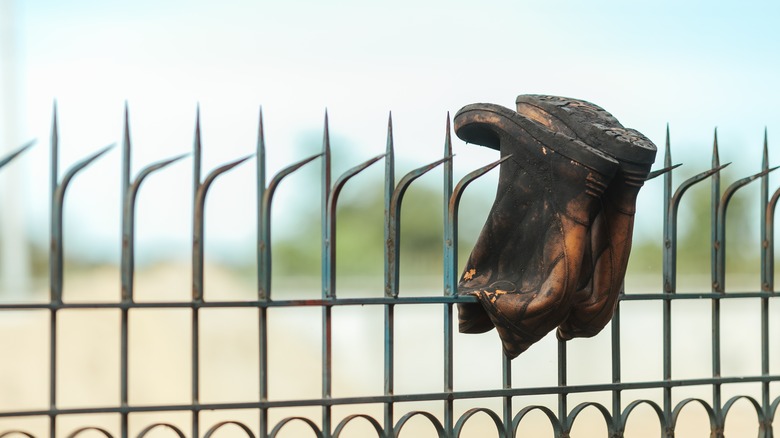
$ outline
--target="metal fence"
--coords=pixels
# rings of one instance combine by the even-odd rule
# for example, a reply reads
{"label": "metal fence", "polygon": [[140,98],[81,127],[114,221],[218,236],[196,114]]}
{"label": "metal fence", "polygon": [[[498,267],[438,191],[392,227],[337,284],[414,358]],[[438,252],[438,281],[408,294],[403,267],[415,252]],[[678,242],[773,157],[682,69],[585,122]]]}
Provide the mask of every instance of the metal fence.
{"label": "metal fence", "polygon": [[[243,157],[217,168],[203,178],[201,172],[200,116],[196,120],[193,156],[192,300],[179,302],[141,302],[134,300],[134,264],[136,196],[145,177],[184,157],[179,156],[147,166],[133,180],[130,170],[131,140],[126,112],[122,146],[122,203],[121,301],[65,303],[63,296],[63,207],[66,191],[73,178],[112,147],[104,148],[68,169],[61,178],[58,167],[59,135],[55,106],[51,135],[51,201],[50,294],[48,304],[0,304],[0,319],[8,311],[46,311],[49,316],[49,409],[0,412],[0,420],[40,417],[48,419],[49,436],[115,436],[103,427],[90,426],[64,431],[57,424],[62,417],[77,414],[111,414],[120,416],[119,436],[129,437],[129,416],[142,413],[190,412],[192,424],[188,429],[166,422],[145,425],[135,436],[140,438],[161,430],[178,437],[244,436],[277,437],[293,422],[310,429],[310,436],[339,437],[354,421],[366,423],[380,437],[400,436],[411,419],[428,421],[439,437],[458,437],[472,418],[481,417],[489,429],[479,435],[513,436],[529,413],[546,416],[555,437],[568,437],[577,418],[584,411],[598,411],[610,437],[623,437],[628,420],[637,407],[648,406],[656,415],[662,437],[673,437],[682,411],[688,405],[700,405],[707,413],[711,437],[721,437],[732,405],[742,400],[755,408],[759,437],[771,437],[780,397],[772,383],[780,381],[780,376],[770,374],[770,302],[778,297],[774,290],[774,215],[780,194],[780,188],[769,197],[767,144],[765,136],[762,171],[729,185],[721,194],[717,134],[711,168],[687,180],[673,190],[672,171],[663,174],[663,290],[656,293],[624,293],[619,303],[633,301],[656,302],[661,305],[662,351],[649,353],[663,356],[663,379],[625,382],[621,377],[621,325],[621,304],[617,309],[611,325],[611,380],[594,384],[568,384],[567,343],[557,342],[557,385],[538,387],[513,386],[512,366],[505,356],[494,358],[501,363],[501,388],[465,391],[454,388],[453,305],[476,298],[457,296],[458,266],[457,254],[459,201],[469,184],[498,165],[499,161],[475,170],[453,184],[453,160],[448,117],[442,159],[412,171],[395,183],[392,119],[388,124],[386,153],[370,159],[331,181],[331,153],[326,113],[322,152],[282,169],[266,183],[265,147],[261,112],[256,150],[257,242],[257,297],[250,301],[204,301],[204,217],[206,194],[216,178],[252,157]],[[275,192],[284,178],[316,159],[321,164],[322,236],[322,294],[320,299],[273,299],[271,277],[271,208]],[[114,309],[120,312],[120,399],[115,405],[80,408],[61,408],[58,390],[58,318],[65,309]],[[383,295],[340,299],[336,289],[336,212],[340,193],[349,179],[383,158],[385,166],[385,279]],[[129,403],[129,311],[135,309],[185,309],[191,311],[191,402],[184,404],[140,406]],[[235,403],[201,403],[200,311],[207,308],[256,309],[258,317],[259,386],[256,401]],[[436,166],[443,166],[444,272],[442,293],[434,296],[406,296],[399,288],[399,260],[402,199],[413,181]],[[282,400],[269,398],[268,339],[277,336],[268,326],[268,309],[303,306],[321,309],[321,398]],[[333,309],[343,306],[379,307],[384,310],[384,391],[370,396],[334,397],[332,393]],[[422,304],[440,306],[444,322],[441,334],[443,378],[440,391],[428,393],[397,393],[395,385],[396,308]],[[736,190],[757,179],[761,181],[761,291],[725,293],[726,269],[726,211]],[[710,179],[712,187],[711,292],[677,293],[677,216],[683,195],[695,184]],[[721,376],[721,305],[724,301],[752,299],[760,300],[761,374],[730,377]],[[675,378],[672,367],[672,304],[678,300],[698,300],[711,303],[711,374],[696,378]],[[260,413],[256,425],[229,420],[205,425],[200,416],[203,411],[248,409]],[[271,425],[268,414],[277,408],[321,408],[321,415],[315,418],[294,414]],[[743,383],[760,384],[760,398],[742,394],[725,400],[723,386]],[[334,407],[382,405],[382,416],[359,413],[340,417],[334,414]],[[711,388],[710,398],[686,398],[673,402],[676,389],[693,386]],[[457,409],[455,402],[470,399],[500,400],[502,408]],[[612,404],[592,401],[570,406],[572,394],[608,393]],[[661,400],[627,399],[625,392],[652,388],[662,392]],[[404,411],[409,402],[440,402],[443,416],[424,410]],[[557,408],[526,403],[527,396],[548,395],[557,398]],[[0,437],[35,436],[29,432],[14,428],[0,432]],[[663,166],[672,167],[668,128]],[[0,160],[1,168],[32,145],[28,145]]]}

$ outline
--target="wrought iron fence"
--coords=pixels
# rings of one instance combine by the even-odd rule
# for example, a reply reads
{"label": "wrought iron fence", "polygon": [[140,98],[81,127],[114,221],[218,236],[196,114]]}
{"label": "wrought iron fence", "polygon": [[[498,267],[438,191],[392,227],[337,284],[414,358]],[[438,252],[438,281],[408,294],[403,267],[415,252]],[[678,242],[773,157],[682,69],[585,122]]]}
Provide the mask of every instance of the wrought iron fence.
{"label": "wrought iron fence", "polygon": [[[513,384],[512,368],[506,356],[494,358],[501,361],[501,388],[460,391],[454,385],[453,304],[475,301],[473,297],[457,296],[458,207],[466,186],[498,165],[500,160],[471,172],[453,185],[453,158],[448,117],[442,159],[409,172],[396,183],[392,120],[388,123],[386,152],[345,172],[331,183],[331,152],[326,113],[322,152],[282,169],[266,183],[265,146],[261,112],[256,149],[257,243],[257,297],[249,301],[204,301],[204,217],[206,194],[216,178],[252,157],[243,157],[217,168],[203,178],[201,172],[200,116],[196,120],[193,156],[192,280],[191,301],[143,302],[134,299],[134,267],[136,196],[144,179],[185,156],[178,156],[147,166],[133,180],[130,170],[131,138],[125,109],[121,170],[123,214],[122,219],[121,298],[119,302],[67,302],[63,300],[63,208],[66,191],[73,178],[112,147],[106,147],[73,166],[61,178],[58,167],[59,133],[55,106],[51,135],[51,202],[50,293],[48,303],[24,304],[0,304],[0,319],[5,311],[46,311],[49,319],[48,409],[0,412],[0,419],[39,417],[48,419],[49,436],[115,436],[104,428],[93,425],[63,432],[57,423],[62,417],[77,414],[111,414],[120,416],[119,436],[129,437],[129,417],[134,414],[184,411],[192,414],[189,430],[165,421],[146,425],[134,436],[143,437],[162,429],[175,436],[210,437],[229,432],[243,436],[276,437],[291,423],[300,423],[318,437],[338,437],[356,420],[363,421],[380,437],[399,436],[412,418],[426,419],[439,437],[458,437],[474,416],[488,418],[486,433],[512,437],[529,413],[543,414],[556,437],[568,437],[576,420],[585,409],[601,414],[609,437],[622,437],[629,419],[638,406],[648,406],[656,415],[662,437],[673,437],[682,411],[688,405],[701,405],[709,419],[710,437],[723,436],[726,419],[734,404],[743,399],[756,410],[759,437],[771,437],[780,397],[771,383],[780,381],[780,376],[770,374],[770,301],[778,299],[774,284],[774,215],[780,195],[780,188],[769,197],[767,141],[765,134],[762,171],[731,184],[721,194],[717,134],[711,168],[687,180],[673,190],[671,170],[663,175],[663,290],[656,293],[624,293],[619,303],[634,301],[656,302],[661,304],[662,352],[663,379],[625,382],[621,376],[621,305],[617,308],[611,327],[611,380],[605,383],[568,384],[567,343],[558,341],[557,385],[521,388]],[[285,177],[319,158],[321,166],[322,234],[322,294],[320,299],[273,299],[271,284],[271,208],[275,192]],[[120,400],[115,405],[80,408],[61,408],[58,387],[58,317],[65,309],[114,309],[120,311]],[[340,299],[336,289],[336,213],[340,192],[351,178],[383,158],[385,165],[385,234],[384,295]],[[135,309],[185,309],[191,311],[191,402],[183,404],[133,405],[129,399],[129,311]],[[256,401],[235,403],[202,403],[201,397],[200,311],[212,308],[258,310],[258,388]],[[444,273],[442,294],[429,296],[405,296],[399,288],[399,259],[402,200],[412,181],[439,165],[443,167]],[[268,309],[304,306],[321,309],[321,398],[276,400],[269,398],[269,339],[277,335],[268,328]],[[352,397],[332,396],[333,310],[343,306],[379,307],[384,310],[384,388],[381,394]],[[395,383],[395,311],[399,306],[438,305],[443,313],[443,380],[440,392],[397,393]],[[757,178],[761,180],[761,291],[726,293],[726,211],[735,192]],[[677,293],[677,216],[683,195],[695,184],[709,179],[712,184],[711,291],[695,293]],[[721,304],[726,300],[760,299],[761,374],[727,377],[721,376]],[[672,366],[672,304],[680,299],[711,302],[711,374],[695,378],[676,378]],[[207,425],[201,419],[202,411],[248,409],[260,413],[256,425],[229,420]],[[318,419],[295,414],[271,425],[268,414],[277,408],[321,408]],[[742,383],[760,384],[760,399],[745,394],[723,399],[723,386]],[[333,407],[382,405],[381,418],[362,413],[337,417]],[[486,408],[456,409],[455,402],[470,399],[500,399],[501,410]],[[690,386],[711,388],[711,398],[685,398],[675,402],[675,390]],[[572,394],[610,393],[611,405],[590,401],[570,406]],[[442,404],[443,418],[425,410],[402,411],[407,402],[433,402]],[[661,401],[625,398],[626,391],[656,388],[662,392]],[[533,394],[557,397],[557,409],[524,401]],[[0,437],[35,436],[23,429],[0,430]],[[0,161],[2,168],[33,144],[28,144]],[[673,168],[667,128],[664,166]]]}

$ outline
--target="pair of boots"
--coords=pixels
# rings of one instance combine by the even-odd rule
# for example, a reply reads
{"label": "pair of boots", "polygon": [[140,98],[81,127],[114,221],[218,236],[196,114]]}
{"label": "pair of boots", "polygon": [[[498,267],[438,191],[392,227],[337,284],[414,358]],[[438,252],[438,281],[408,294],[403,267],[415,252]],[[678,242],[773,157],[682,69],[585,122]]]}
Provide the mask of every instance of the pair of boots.
{"label": "pair of boots", "polygon": [[465,141],[499,150],[502,157],[512,155],[500,167],[498,189],[494,205],[468,260],[458,287],[458,294],[477,296],[479,303],[458,304],[459,332],[482,333],[497,328],[506,356],[514,358],[557,326],[559,340],[593,336],[603,329],[612,317],[623,283],[631,245],[636,198],[649,172],[656,155],[656,146],[638,131],[625,128],[608,112],[590,102],[553,96],[522,95],[517,98],[517,112],[494,104],[472,104],[461,109],[454,117],[455,134]]}

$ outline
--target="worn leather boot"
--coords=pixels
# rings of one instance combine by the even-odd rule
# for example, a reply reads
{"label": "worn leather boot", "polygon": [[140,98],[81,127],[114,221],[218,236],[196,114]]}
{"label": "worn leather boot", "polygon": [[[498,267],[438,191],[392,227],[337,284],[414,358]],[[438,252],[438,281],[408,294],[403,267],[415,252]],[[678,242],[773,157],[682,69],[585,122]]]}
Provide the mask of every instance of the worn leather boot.
{"label": "worn leather boot", "polygon": [[590,227],[599,210],[603,193],[618,167],[615,160],[571,136],[553,130],[512,110],[494,104],[473,104],[462,108],[454,117],[455,133],[465,141],[500,150],[501,156],[512,155],[500,167],[498,188],[495,202],[467,263],[459,284],[458,293],[476,296],[480,304],[459,305],[459,328],[464,331],[488,328],[485,315],[498,330],[505,354],[512,359],[564,321],[570,312],[573,294],[576,290]]}
{"label": "worn leather boot", "polygon": [[624,128],[612,115],[600,107],[585,101],[554,96],[522,95],[516,99],[518,112],[541,123],[550,129],[575,137],[616,159],[619,164],[619,169],[602,196],[602,209],[591,225],[589,255],[586,255],[580,278],[580,286],[574,295],[571,313],[558,329],[557,334],[560,339],[567,340],[577,337],[591,337],[600,332],[611,319],[622,289],[631,247],[636,198],[649,172],[656,155],[656,146],[638,131]]}

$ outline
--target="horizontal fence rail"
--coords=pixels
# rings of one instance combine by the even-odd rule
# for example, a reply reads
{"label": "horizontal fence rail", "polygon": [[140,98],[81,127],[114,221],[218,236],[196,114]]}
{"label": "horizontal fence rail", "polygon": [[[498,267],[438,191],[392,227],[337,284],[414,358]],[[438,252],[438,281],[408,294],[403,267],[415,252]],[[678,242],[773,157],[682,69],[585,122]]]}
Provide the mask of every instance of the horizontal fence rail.
{"label": "horizontal fence rail", "polygon": [[[0,412],[0,420],[39,417],[48,418],[48,437],[115,436],[101,427],[82,427],[62,433],[57,423],[63,416],[79,414],[114,414],[120,417],[119,437],[129,437],[129,416],[140,413],[190,412],[192,421],[188,430],[167,422],[146,424],[136,436],[140,438],[162,429],[178,437],[244,436],[277,437],[291,423],[302,424],[316,437],[339,437],[352,421],[366,422],[378,437],[398,437],[412,418],[429,422],[439,437],[458,437],[473,416],[489,417],[490,436],[513,437],[527,415],[540,413],[548,420],[555,437],[568,437],[581,412],[597,410],[610,437],[622,437],[632,412],[642,405],[654,411],[663,437],[672,437],[685,406],[698,405],[706,412],[712,437],[722,437],[731,406],[744,400],[755,409],[760,437],[771,437],[780,399],[772,383],[780,381],[780,375],[770,375],[770,302],[777,299],[774,282],[774,220],[780,189],[769,195],[768,141],[764,135],[762,170],[720,190],[720,172],[727,166],[720,163],[716,130],[710,168],[674,186],[669,132],[667,127],[663,169],[650,174],[663,184],[663,290],[657,293],[622,294],[618,303],[633,301],[659,302],[661,309],[663,379],[643,381],[622,381],[621,326],[631,321],[622,321],[619,303],[611,325],[611,381],[592,384],[568,384],[567,343],[558,341],[556,386],[514,387],[510,360],[501,354],[501,389],[459,390],[454,386],[454,303],[477,302],[475,297],[457,295],[458,269],[458,221],[460,200],[469,184],[498,166],[501,159],[473,171],[454,184],[452,143],[448,115],[441,159],[406,173],[396,184],[392,117],[388,120],[386,150],[332,180],[330,136],[326,112],[321,152],[296,162],[267,179],[262,111],[259,118],[256,153],[226,163],[202,177],[201,160],[202,151],[200,111],[196,114],[193,153],[165,159],[143,168],[134,178],[130,171],[132,147],[127,106],[121,143],[122,241],[120,274],[121,298],[118,302],[67,302],[63,301],[64,259],[63,214],[65,195],[71,181],[115,146],[101,148],[60,175],[57,107],[53,112],[50,146],[50,206],[49,299],[47,303],[0,303],[0,320],[4,311],[47,311],[49,320],[48,387],[49,409]],[[186,157],[192,160],[193,199],[191,299],[187,301],[137,302],[134,296],[136,198],[143,182],[153,174]],[[221,175],[255,158],[257,211],[257,299],[242,301],[206,301],[204,297],[204,218],[207,194],[213,182]],[[322,262],[321,299],[273,299],[272,270],[271,212],[275,191],[286,177],[317,160],[321,166]],[[65,309],[117,309],[120,313],[119,401],[116,405],[78,408],[61,408],[58,387],[58,318]],[[183,404],[131,405],[129,398],[129,311],[135,309],[189,309],[191,329],[191,401]],[[336,287],[337,208],[341,191],[354,176],[383,159],[384,167],[384,295],[342,299]],[[202,403],[201,398],[201,308],[257,309],[259,388],[255,402]],[[400,286],[401,208],[406,191],[417,178],[439,166],[444,170],[442,209],[444,226],[442,295],[433,296],[404,296]],[[269,398],[269,341],[268,308],[312,307],[321,309],[321,397],[279,400]],[[371,396],[333,397],[333,309],[343,306],[365,306],[383,308],[384,351],[382,392]],[[443,313],[441,392],[397,393],[395,382],[396,308],[423,304],[438,305]],[[734,194],[755,180],[760,180],[761,291],[726,292],[726,213]],[[709,180],[711,184],[711,292],[677,293],[677,222],[683,195],[696,184]],[[725,378],[721,373],[721,305],[722,301],[760,299],[761,374]],[[695,378],[674,377],[672,367],[672,303],[679,300],[708,300],[711,305],[711,374]],[[250,425],[239,421],[203,422],[201,412],[239,409],[257,410],[259,423]],[[321,408],[319,418],[293,415],[270,425],[268,412],[277,408]],[[750,382],[761,386],[760,400],[746,394],[724,399],[723,386]],[[334,415],[333,407],[380,404],[383,414],[379,419],[367,414]],[[498,412],[488,408],[456,409],[455,400],[500,399],[503,408]],[[711,388],[711,399],[685,398],[674,403],[674,389],[694,386]],[[405,411],[402,402],[442,402],[442,418],[428,411]],[[657,389],[664,393],[660,402],[647,399],[623,400],[626,390]],[[570,403],[570,395],[606,392],[612,398],[609,406],[596,402]],[[547,395],[557,398],[557,410],[546,406],[523,404],[522,396]],[[0,159],[0,170],[34,145],[29,143]],[[0,430],[0,437],[34,437],[24,429]]]}

